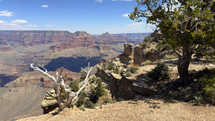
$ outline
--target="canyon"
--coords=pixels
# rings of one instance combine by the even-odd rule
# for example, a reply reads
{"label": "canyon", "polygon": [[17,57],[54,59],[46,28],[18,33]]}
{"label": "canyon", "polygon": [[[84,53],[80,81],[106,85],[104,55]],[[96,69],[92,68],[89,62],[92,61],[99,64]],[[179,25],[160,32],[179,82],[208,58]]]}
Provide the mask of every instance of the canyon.
{"label": "canyon", "polygon": [[[66,72],[68,76],[65,81],[68,83],[73,80],[78,80],[80,76],[81,67],[86,67],[88,62],[90,62],[92,66],[110,59],[116,57],[123,52],[123,45],[128,42],[136,44],[143,40],[143,37],[149,35],[149,33],[138,33],[139,36],[136,37],[135,34],[114,34],[106,33],[99,35],[92,35],[84,31],[78,31],[74,33],[67,31],[0,31],[0,92],[0,107],[1,111],[0,120],[12,120],[23,117],[34,115],[42,114],[40,106],[42,100],[44,95],[52,86],[51,80],[38,73],[34,72],[30,67],[31,62],[36,64],[34,65],[44,64],[48,70],[53,76],[62,66]],[[96,71],[94,68],[94,73]],[[32,107],[32,102],[34,104]]]}
{"label": "canyon", "polygon": [[114,35],[107,33],[100,35],[90,35],[89,33],[82,31],[78,31],[74,33],[67,31],[0,31],[0,58],[1,56],[0,65],[0,74],[3,76],[0,76],[0,83],[2,87],[6,82],[3,80],[7,79],[9,81],[14,80],[14,78],[20,76],[22,73],[30,71],[29,66],[30,63],[41,64],[47,65],[47,67],[52,71],[60,67],[53,67],[54,65],[63,66],[69,66],[69,70],[76,72],[80,72],[80,67],[86,67],[86,61],[90,61],[94,65],[102,61],[115,57],[121,53],[123,49],[123,43],[130,42],[134,43],[138,43],[139,40],[129,39],[125,36],[121,35]]}

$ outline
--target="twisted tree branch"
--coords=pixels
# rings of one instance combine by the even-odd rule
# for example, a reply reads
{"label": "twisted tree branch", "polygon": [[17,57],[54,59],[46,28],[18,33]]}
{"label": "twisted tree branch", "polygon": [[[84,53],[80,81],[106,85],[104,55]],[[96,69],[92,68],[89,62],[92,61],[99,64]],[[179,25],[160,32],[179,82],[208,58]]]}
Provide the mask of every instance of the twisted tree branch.
{"label": "twisted tree branch", "polygon": [[[83,89],[85,88],[88,81],[89,76],[92,69],[91,67],[90,69],[90,63],[88,63],[88,70],[81,69],[86,73],[87,73],[85,79],[84,79],[82,87],[76,92],[71,91],[71,90],[68,85],[65,84],[63,79],[64,77],[63,75],[62,77],[63,68],[61,68],[60,73],[56,72],[56,78],[48,73],[47,69],[43,66],[45,65],[39,65],[39,67],[35,67],[33,63],[30,65],[35,71],[39,71],[40,72],[49,78],[54,82],[54,86],[53,87],[55,91],[55,96],[49,94],[50,96],[57,100],[58,104],[59,110],[60,111],[67,107],[71,107],[71,105],[73,105],[77,102],[78,96]],[[64,100],[62,97],[63,92],[64,93],[67,95],[67,99]],[[41,67],[42,69],[39,68]]]}

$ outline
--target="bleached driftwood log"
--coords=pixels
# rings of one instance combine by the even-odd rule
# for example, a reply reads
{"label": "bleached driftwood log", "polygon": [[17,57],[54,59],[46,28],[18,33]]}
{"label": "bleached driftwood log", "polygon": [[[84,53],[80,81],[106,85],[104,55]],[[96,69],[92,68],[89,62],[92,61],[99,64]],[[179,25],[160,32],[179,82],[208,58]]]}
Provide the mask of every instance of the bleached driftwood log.
{"label": "bleached driftwood log", "polygon": [[[78,96],[80,92],[84,89],[88,81],[88,78],[92,69],[91,67],[90,69],[90,64],[88,64],[88,70],[85,70],[81,68],[86,74],[86,76],[83,82],[83,84],[80,89],[76,92],[71,91],[70,87],[69,86],[65,84],[63,78],[66,76],[62,76],[63,69],[62,67],[60,73],[56,72],[56,77],[53,76],[49,74],[47,70],[44,66],[45,65],[39,65],[39,67],[35,67],[33,63],[32,62],[31,66],[35,71],[39,71],[40,72],[52,80],[54,83],[53,87],[55,91],[55,95],[49,95],[51,96],[55,99],[56,99],[58,103],[59,111],[60,111],[67,107],[69,108],[77,102]],[[63,99],[62,94],[66,95],[66,99]]]}

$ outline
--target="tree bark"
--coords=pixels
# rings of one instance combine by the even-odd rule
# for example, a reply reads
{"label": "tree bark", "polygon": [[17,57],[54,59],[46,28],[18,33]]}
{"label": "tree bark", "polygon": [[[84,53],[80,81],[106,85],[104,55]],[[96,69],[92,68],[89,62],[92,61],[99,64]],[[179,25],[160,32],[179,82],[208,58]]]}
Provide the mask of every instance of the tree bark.
{"label": "tree bark", "polygon": [[180,78],[181,81],[187,83],[185,82],[189,81],[189,73],[188,69],[190,64],[191,58],[192,53],[190,52],[190,48],[188,43],[187,45],[183,46],[183,50],[182,48],[183,54],[181,58],[179,58],[178,63],[178,71]]}
{"label": "tree bark", "polygon": [[184,80],[185,78],[185,80],[189,79],[189,74],[188,70],[190,62],[190,60],[185,58],[181,59],[179,59],[178,64],[178,72],[181,80],[182,78]]}

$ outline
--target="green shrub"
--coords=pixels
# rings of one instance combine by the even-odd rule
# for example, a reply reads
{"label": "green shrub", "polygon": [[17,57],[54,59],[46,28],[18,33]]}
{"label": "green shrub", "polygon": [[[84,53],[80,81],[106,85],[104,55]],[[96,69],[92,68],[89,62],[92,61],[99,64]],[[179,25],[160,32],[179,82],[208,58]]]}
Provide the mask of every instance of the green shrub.
{"label": "green shrub", "polygon": [[198,103],[198,104],[207,103],[205,102],[215,104],[215,69],[206,69],[208,68],[204,69],[200,71],[196,72],[197,71],[190,71],[190,75],[193,80],[195,80],[194,83],[195,83],[195,87],[192,87],[196,89],[195,94],[196,95],[198,96],[194,96],[195,101],[199,102]]}
{"label": "green shrub", "polygon": [[85,111],[85,107],[79,107],[80,110]]}
{"label": "green shrub", "polygon": [[118,67],[116,67],[113,71],[115,74],[119,74],[120,72]]}
{"label": "green shrub", "polygon": [[125,64],[124,63],[122,67],[125,68],[127,68],[129,66]]}
{"label": "green shrub", "polygon": [[82,70],[80,80],[83,81],[85,79],[86,75],[87,74],[83,71]]}
{"label": "green shrub", "polygon": [[76,106],[79,107],[83,105],[84,103],[85,105],[85,101],[86,93],[85,92],[81,92],[78,97],[78,102],[77,100]]}
{"label": "green shrub", "polygon": [[96,82],[96,78],[94,77],[93,77],[88,81],[91,83],[92,83]]}
{"label": "green shrub", "polygon": [[105,88],[102,84],[102,80],[101,79],[97,79],[96,81],[97,85],[95,88],[91,87],[91,93],[90,100],[94,103],[96,103],[99,98],[100,97],[106,94],[105,89]]}
{"label": "green shrub", "polygon": [[130,67],[129,71],[132,73],[137,73],[137,70],[140,69],[136,66],[131,66],[133,67]]}
{"label": "green shrub", "polygon": [[74,81],[76,80],[73,81],[70,83],[71,91],[76,92],[80,89],[79,88],[78,81]]}
{"label": "green shrub", "polygon": [[194,71],[190,71],[190,73],[191,77],[197,79],[197,78],[206,79],[207,78],[208,79],[215,78],[215,69],[210,69],[206,68],[202,70],[197,72]]}
{"label": "green shrub", "polygon": [[95,106],[95,105],[92,101],[88,100],[85,102],[85,107],[88,108],[89,108],[93,109]]}
{"label": "green shrub", "polygon": [[207,97],[207,100],[212,101],[210,102],[215,103],[215,78],[210,79],[206,78],[201,81],[203,88],[203,90]]}
{"label": "green shrub", "polygon": [[107,69],[110,70],[114,69],[114,65],[116,65],[112,62],[110,62],[109,64],[108,62]]}
{"label": "green shrub", "polygon": [[127,71],[125,74],[126,77],[129,77],[133,74],[129,71]]}
{"label": "green shrub", "polygon": [[168,68],[165,64],[158,63],[156,67],[153,69],[152,70],[152,71],[147,73],[147,76],[154,80],[155,81],[160,81],[166,79],[170,78],[169,77]]}
{"label": "green shrub", "polygon": [[106,67],[106,63],[102,62],[101,65],[102,69],[105,69]]}
{"label": "green shrub", "polygon": [[96,96],[99,97],[103,96],[104,94],[105,96],[105,88],[102,84],[102,80],[100,79],[98,79],[97,82],[97,87],[95,88],[96,92]]}
{"label": "green shrub", "polygon": [[68,95],[66,93],[62,93],[62,97],[64,100],[67,99]]}

